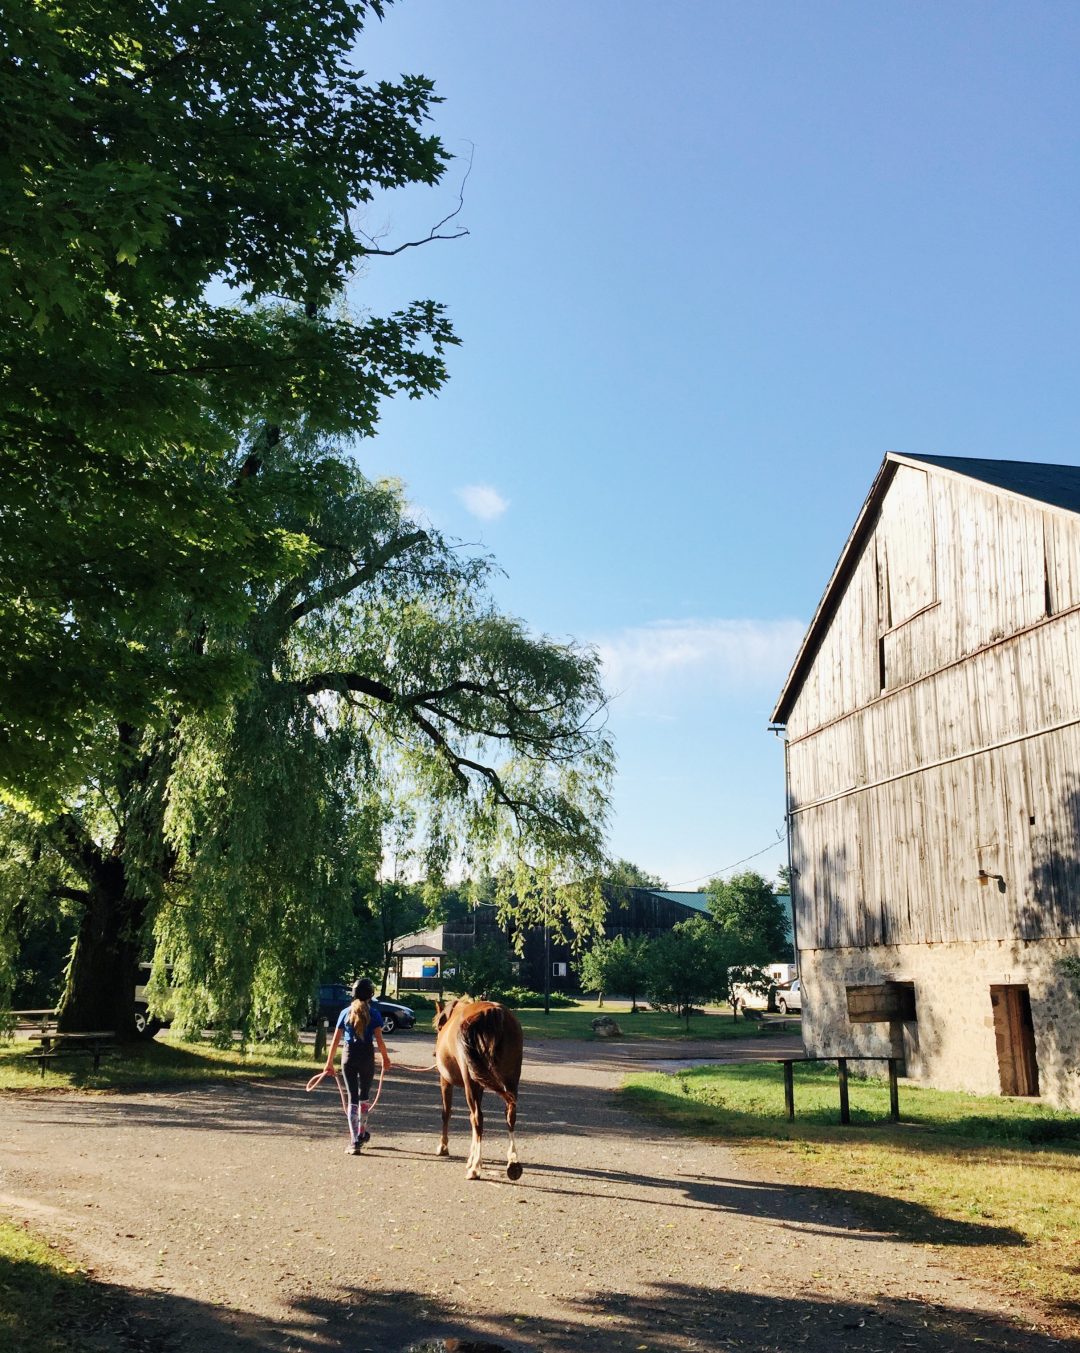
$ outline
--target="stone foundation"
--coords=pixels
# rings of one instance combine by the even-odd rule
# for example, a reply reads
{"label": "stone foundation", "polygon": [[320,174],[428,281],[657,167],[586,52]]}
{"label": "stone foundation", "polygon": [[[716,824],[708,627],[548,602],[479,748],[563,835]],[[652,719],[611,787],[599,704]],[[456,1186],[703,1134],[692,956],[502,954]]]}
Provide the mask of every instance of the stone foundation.
{"label": "stone foundation", "polygon": [[[870,949],[801,951],[800,962],[803,993],[803,1036],[808,1053],[831,1057],[898,1056],[905,1060],[907,1075],[936,1088],[1000,1095],[1002,1083],[991,986],[1026,986],[1029,994],[1041,1101],[1080,1113],[1080,982],[1065,971],[1061,960],[1080,957],[1080,938],[1063,940],[1015,941],[886,946]],[[894,1018],[871,1023],[852,1023],[848,1016],[847,987],[909,982],[914,986],[915,1020]],[[864,1070],[880,1074],[881,1064],[867,1063]]]}

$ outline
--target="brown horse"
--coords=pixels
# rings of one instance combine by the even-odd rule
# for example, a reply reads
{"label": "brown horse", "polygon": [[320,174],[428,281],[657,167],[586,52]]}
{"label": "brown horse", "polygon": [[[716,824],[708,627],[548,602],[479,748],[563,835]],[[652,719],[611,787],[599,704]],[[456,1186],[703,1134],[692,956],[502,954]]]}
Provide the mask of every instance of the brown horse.
{"label": "brown horse", "polygon": [[448,1132],[454,1086],[463,1087],[469,1109],[472,1128],[472,1144],[466,1164],[466,1178],[474,1179],[480,1176],[483,1119],[481,1105],[484,1089],[491,1089],[505,1101],[509,1139],[509,1150],[506,1171],[508,1179],[517,1180],[523,1171],[516,1154],[514,1138],[517,1098],[523,1051],[523,1038],[520,1022],[510,1009],[492,1002],[457,999],[446,1005],[436,1002],[436,1063],[441,1077],[442,1113],[442,1132],[437,1155],[448,1155]]}

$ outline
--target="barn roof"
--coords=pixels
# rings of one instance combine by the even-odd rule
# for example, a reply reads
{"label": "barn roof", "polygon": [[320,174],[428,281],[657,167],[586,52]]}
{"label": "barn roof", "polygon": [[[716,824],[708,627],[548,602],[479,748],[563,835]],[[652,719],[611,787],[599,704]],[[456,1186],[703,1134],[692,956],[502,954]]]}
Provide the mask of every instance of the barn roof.
{"label": "barn roof", "polygon": [[413,944],[402,948],[392,950],[393,955],[397,957],[443,957],[447,955],[445,950],[425,944]]}
{"label": "barn roof", "polygon": [[708,911],[708,898],[705,893],[669,890],[649,888],[648,892],[663,899],[677,903],[696,911],[704,913]]}
{"label": "barn roof", "polygon": [[898,467],[903,464],[976,480],[993,490],[1040,502],[1061,511],[1080,514],[1080,470],[1078,466],[972,458],[907,455],[891,452],[887,453],[827,585],[772,714],[772,725],[785,725],[792,706],[861,553],[863,545],[874,524],[878,510]]}
{"label": "barn roof", "polygon": [[1075,513],[1080,513],[1080,466],[969,458],[926,456],[910,456],[900,457],[891,452],[889,458],[929,466],[978,480],[987,486]]}

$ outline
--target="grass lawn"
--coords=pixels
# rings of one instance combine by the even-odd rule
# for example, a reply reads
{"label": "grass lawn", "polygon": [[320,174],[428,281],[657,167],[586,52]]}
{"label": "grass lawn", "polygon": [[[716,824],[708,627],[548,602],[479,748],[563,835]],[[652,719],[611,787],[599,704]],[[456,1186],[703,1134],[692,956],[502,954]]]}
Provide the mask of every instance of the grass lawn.
{"label": "grass lawn", "polygon": [[730,1014],[712,1010],[690,1019],[688,1034],[684,1021],[664,1012],[643,1010],[631,1015],[629,1003],[606,1000],[602,1009],[593,1001],[582,1001],[569,1008],[552,1008],[546,1016],[542,1008],[519,1008],[515,1012],[521,1022],[526,1039],[594,1039],[591,1021],[599,1015],[611,1015],[622,1029],[623,1041],[658,1039],[691,1041],[714,1040],[768,1036],[768,1030],[777,1026],[761,1021],[734,1020]]}
{"label": "grass lawn", "polygon": [[[546,1016],[540,1004],[514,1008],[527,1040],[548,1039],[594,1039],[591,1021],[599,1015],[611,1015],[622,1029],[623,1039],[632,1041],[658,1039],[699,1041],[766,1036],[777,1027],[777,1021],[734,1020],[729,1008],[711,1009],[690,1019],[688,1033],[684,1021],[672,1015],[639,1007],[638,1014],[630,1014],[630,1002],[607,999],[601,1008],[595,1000],[579,1000],[568,1006],[553,1006]],[[434,1002],[423,995],[405,990],[397,997],[417,1012],[417,1032],[426,1031],[434,1011]],[[454,1000],[453,994],[448,993],[446,999]]]}
{"label": "grass lawn", "polygon": [[31,1045],[21,1039],[0,1045],[0,1091],[35,1091],[64,1089],[93,1090],[136,1090],[163,1084],[237,1078],[297,1076],[311,1076],[316,1070],[311,1047],[289,1055],[273,1048],[254,1046],[219,1049],[207,1043],[185,1042],[163,1033],[154,1039],[124,1048],[121,1054],[104,1058],[98,1071],[93,1071],[89,1058],[76,1057],[48,1062],[44,1077],[26,1054]]}
{"label": "grass lawn", "polygon": [[1045,1305],[1059,1333],[1080,1335],[1080,1116],[1057,1112],[1032,1101],[973,1096],[900,1085],[901,1124],[888,1121],[888,1087],[885,1081],[850,1079],[851,1127],[840,1127],[835,1068],[796,1067],[794,1124],[786,1120],[780,1067],[758,1064],[692,1069],[673,1075],[650,1073],[631,1076],[622,1088],[623,1101],[684,1131],[722,1140],[751,1152],[766,1172],[796,1185],[829,1190],[880,1227],[941,1249],[943,1261],[993,1280],[1006,1289]]}
{"label": "grass lawn", "polygon": [[100,1330],[108,1319],[107,1295],[58,1249],[19,1225],[0,1220],[0,1347],[11,1353],[96,1353],[115,1344],[107,1336],[103,1343]]}

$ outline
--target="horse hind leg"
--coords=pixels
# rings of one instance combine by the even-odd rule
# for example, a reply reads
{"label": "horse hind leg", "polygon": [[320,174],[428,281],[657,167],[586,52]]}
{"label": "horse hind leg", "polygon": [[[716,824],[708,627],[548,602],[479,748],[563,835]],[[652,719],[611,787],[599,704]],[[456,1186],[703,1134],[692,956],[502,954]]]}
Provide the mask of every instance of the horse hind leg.
{"label": "horse hind leg", "polygon": [[475,1179],[480,1177],[482,1154],[483,1119],[482,1106],[483,1088],[466,1079],[465,1086],[466,1097],[469,1107],[472,1130],[472,1144],[466,1164],[466,1179]]}
{"label": "horse hind leg", "polygon": [[521,1177],[522,1169],[516,1151],[514,1131],[516,1123],[516,1096],[506,1097],[506,1119],[509,1137],[509,1146],[506,1173],[508,1179],[515,1181]]}
{"label": "horse hind leg", "polygon": [[442,1121],[441,1136],[437,1151],[437,1156],[448,1156],[448,1132],[452,1106],[453,1092],[453,1083],[446,1080],[441,1080],[440,1085],[442,1104]]}

